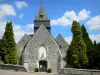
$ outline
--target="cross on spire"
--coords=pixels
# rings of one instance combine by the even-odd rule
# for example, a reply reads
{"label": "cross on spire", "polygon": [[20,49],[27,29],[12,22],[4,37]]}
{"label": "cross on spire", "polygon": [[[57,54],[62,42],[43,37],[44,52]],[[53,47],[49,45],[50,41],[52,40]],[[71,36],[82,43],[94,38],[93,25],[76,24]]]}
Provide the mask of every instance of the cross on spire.
{"label": "cross on spire", "polygon": [[43,0],[41,0],[41,7],[43,4]]}

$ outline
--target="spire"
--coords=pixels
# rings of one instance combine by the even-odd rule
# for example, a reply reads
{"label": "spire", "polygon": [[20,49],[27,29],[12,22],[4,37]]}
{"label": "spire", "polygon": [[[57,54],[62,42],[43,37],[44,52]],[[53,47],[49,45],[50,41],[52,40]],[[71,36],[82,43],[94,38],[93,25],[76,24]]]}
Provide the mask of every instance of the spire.
{"label": "spire", "polygon": [[43,7],[41,6],[35,18],[35,20],[48,20],[48,17]]}
{"label": "spire", "polygon": [[35,18],[34,23],[34,32],[36,32],[42,23],[43,23],[45,27],[46,27],[49,32],[50,32],[51,29],[50,24],[50,20],[49,20],[47,15],[43,7],[41,6]]}

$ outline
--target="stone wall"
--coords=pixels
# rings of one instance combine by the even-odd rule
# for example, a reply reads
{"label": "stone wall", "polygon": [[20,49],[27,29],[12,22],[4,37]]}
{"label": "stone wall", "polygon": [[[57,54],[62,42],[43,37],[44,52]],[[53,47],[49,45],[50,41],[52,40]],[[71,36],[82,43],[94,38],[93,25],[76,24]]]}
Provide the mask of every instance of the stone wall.
{"label": "stone wall", "polygon": [[96,70],[86,69],[80,69],[68,68],[63,68],[65,69],[61,69],[58,74],[61,75],[100,75],[100,70]]}
{"label": "stone wall", "polygon": [[27,70],[21,65],[17,65],[5,64],[0,64],[0,69],[9,70],[18,71],[27,72]]}
{"label": "stone wall", "polygon": [[61,55],[62,59],[61,61],[62,61],[61,68],[63,68],[67,65],[65,61],[66,60],[63,60],[65,58],[67,50],[68,50],[69,46],[68,44],[62,36],[63,35],[59,34],[56,39],[57,42],[60,46]]}
{"label": "stone wall", "polygon": [[[61,57],[60,50],[59,51],[59,46],[51,35],[45,27],[46,26],[42,25],[40,27],[31,39],[27,45],[23,54],[23,58],[25,63],[27,62],[28,64],[28,68],[27,68],[29,72],[33,71],[33,69],[38,67],[39,69],[39,61],[43,60],[47,61],[47,68],[51,68],[52,70],[52,72],[58,72],[58,70],[62,68],[59,67],[61,67],[61,63],[59,62],[61,62],[61,58],[58,57]],[[38,55],[39,56],[38,50],[39,50],[41,46],[44,46],[46,50],[46,55],[47,55],[45,59],[39,59]]]}

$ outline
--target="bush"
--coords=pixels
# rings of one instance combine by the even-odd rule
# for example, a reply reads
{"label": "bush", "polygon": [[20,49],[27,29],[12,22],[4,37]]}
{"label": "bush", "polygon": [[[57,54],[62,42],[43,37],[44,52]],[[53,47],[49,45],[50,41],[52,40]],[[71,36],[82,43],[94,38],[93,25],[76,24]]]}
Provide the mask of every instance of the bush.
{"label": "bush", "polygon": [[35,72],[39,72],[39,68],[35,68]]}
{"label": "bush", "polygon": [[52,71],[51,67],[50,69],[49,67],[47,70],[48,73],[51,73]]}

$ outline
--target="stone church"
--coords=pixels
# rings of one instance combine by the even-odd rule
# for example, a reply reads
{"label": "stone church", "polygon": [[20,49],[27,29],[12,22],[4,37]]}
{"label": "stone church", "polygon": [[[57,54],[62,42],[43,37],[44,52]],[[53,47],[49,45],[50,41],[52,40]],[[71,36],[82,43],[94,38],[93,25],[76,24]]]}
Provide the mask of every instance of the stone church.
{"label": "stone church", "polygon": [[40,7],[40,8],[35,18],[34,23],[34,34],[30,35],[25,34],[20,40],[17,45],[18,47],[18,51],[19,63],[20,65],[24,65],[24,67],[30,72],[34,70],[32,69],[38,68],[42,72],[46,72],[48,68],[51,68],[52,70],[52,72],[58,72],[60,69],[65,67],[66,65],[65,61],[63,60],[66,54],[66,52],[69,46],[68,44],[61,35],[61,34],[58,35],[56,39],[52,36],[51,31],[50,21],[43,7]]}

